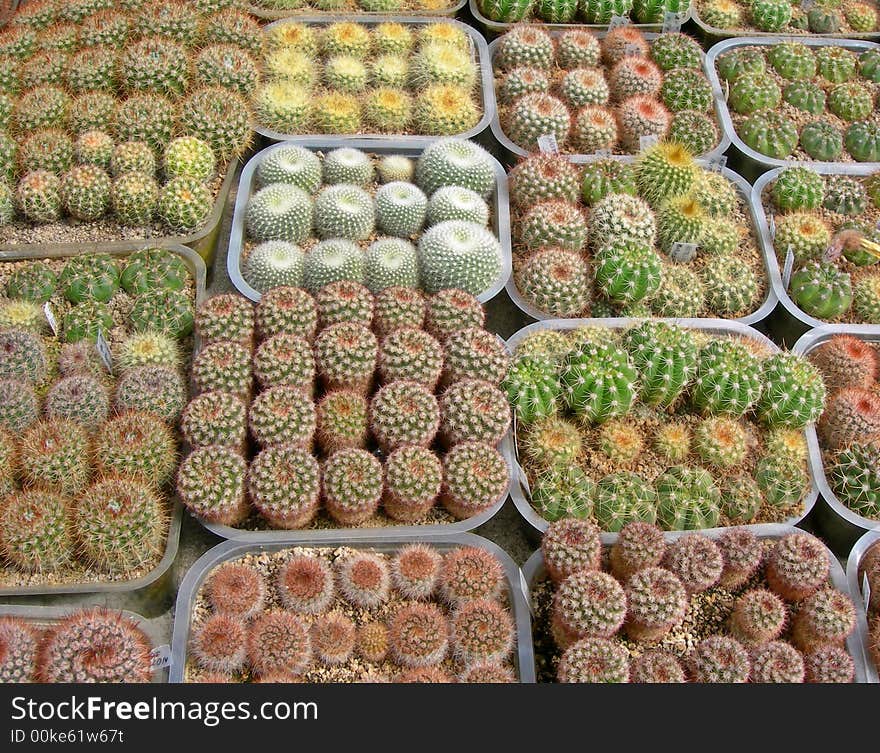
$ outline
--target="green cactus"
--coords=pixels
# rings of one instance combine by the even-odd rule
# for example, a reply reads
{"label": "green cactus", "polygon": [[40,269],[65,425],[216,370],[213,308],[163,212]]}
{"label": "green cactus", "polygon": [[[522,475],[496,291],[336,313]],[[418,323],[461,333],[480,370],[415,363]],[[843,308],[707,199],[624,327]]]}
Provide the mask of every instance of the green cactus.
{"label": "green cactus", "polygon": [[853,310],[860,319],[871,324],[880,323],[880,275],[872,274],[860,278],[856,281],[853,293]]}
{"label": "green cactus", "polygon": [[593,511],[593,503],[596,492],[596,485],[584,471],[578,467],[564,467],[554,466],[539,474],[532,485],[531,501],[542,518],[551,523],[566,518],[589,519]]}
{"label": "green cactus", "polygon": [[70,309],[63,317],[61,329],[65,340],[70,343],[77,342],[85,339],[93,341],[97,339],[98,333],[102,332],[106,335],[114,327],[114,321],[110,310],[106,304],[98,301],[90,300],[79,304]]}
{"label": "green cactus", "polygon": [[856,54],[849,50],[835,46],[829,45],[818,48],[815,55],[818,67],[818,74],[831,83],[842,83],[855,77],[857,71],[858,61]]}
{"label": "green cactus", "polygon": [[860,76],[874,83],[880,82],[880,51],[873,48],[864,52],[860,55],[858,60]]}
{"label": "green cactus", "polygon": [[73,257],[66,263],[59,278],[59,285],[65,297],[74,304],[90,300],[106,302],[119,290],[120,274],[116,261],[108,254],[85,254]]}
{"label": "green cactus", "polygon": [[721,494],[710,473],[703,468],[697,467],[673,466],[660,476],[655,483],[659,500],[658,519],[662,526],[668,530],[697,530],[716,526],[720,516]]}
{"label": "green cactus", "polygon": [[773,79],[764,75],[741,75],[732,83],[728,100],[732,110],[739,114],[746,115],[765,110],[773,110],[781,103],[782,91]]}
{"label": "green cactus", "polygon": [[756,305],[760,290],[760,284],[752,267],[744,260],[735,256],[714,256],[701,269],[701,277],[705,288],[707,305],[712,311],[724,316],[728,316],[751,310]]}
{"label": "green cactus", "polygon": [[696,378],[693,383],[691,393],[694,405],[705,414],[729,414],[735,416],[741,416],[756,403],[762,391],[761,364],[757,357],[751,354],[744,344],[728,339],[718,339],[707,344],[700,352]]}
{"label": "green cactus", "polygon": [[847,152],[858,162],[873,162],[880,161],[880,126],[870,121],[853,122],[847,129],[844,138],[844,142]]}
{"label": "green cactus", "polygon": [[54,294],[58,284],[58,278],[54,271],[43,262],[35,261],[28,263],[12,272],[6,284],[6,294],[9,298],[20,299],[36,303],[46,303]]}
{"label": "green cactus", "polygon": [[35,223],[43,223],[56,222],[61,216],[61,180],[55,175],[45,170],[37,170],[24,175],[20,180],[16,189],[16,201],[20,211],[25,218]]}
{"label": "green cactus", "polygon": [[670,125],[668,137],[671,141],[679,142],[694,154],[706,154],[715,148],[719,143],[720,134],[714,119],[704,113],[690,110],[682,110],[674,114]]}
{"label": "green cactus", "polygon": [[791,275],[789,291],[794,302],[808,315],[821,319],[834,319],[849,311],[853,301],[853,290],[850,275],[840,270],[832,263],[813,261],[806,264]]}
{"label": "green cactus", "polygon": [[767,71],[766,59],[763,52],[758,48],[741,48],[725,54],[718,59],[717,64],[718,72],[721,78],[729,82],[733,81],[741,75],[752,74],[760,75]]}
{"label": "green cactus", "polygon": [[548,358],[535,355],[523,355],[513,361],[502,385],[507,393],[508,399],[519,421],[526,424],[554,415],[561,400],[561,387],[555,362]]}
{"label": "green cactus", "polygon": [[653,524],[657,518],[657,494],[652,484],[637,474],[629,472],[616,472],[602,478],[597,484],[593,514],[602,531],[619,532],[628,522],[637,521]]}
{"label": "green cactus", "polygon": [[639,398],[647,404],[667,407],[673,404],[696,375],[697,367],[697,347],[690,333],[674,325],[647,321],[630,328],[624,333],[623,342],[639,375]]}
{"label": "green cactus", "polygon": [[636,175],[640,193],[653,207],[665,201],[678,196],[684,196],[691,188],[700,173],[692,155],[681,144],[661,142],[641,152],[636,163]]}
{"label": "green cactus", "polygon": [[821,115],[825,112],[826,102],[826,94],[819,86],[812,81],[801,80],[786,85],[783,91],[783,101],[797,109],[812,115]]}
{"label": "green cactus", "polygon": [[626,304],[640,301],[653,295],[661,283],[661,261],[659,255],[649,246],[638,242],[621,240],[601,247],[596,253],[594,259],[596,283],[606,297],[616,302]]}
{"label": "green cactus", "polygon": [[810,482],[802,464],[778,457],[766,457],[759,460],[755,469],[755,480],[766,502],[773,507],[785,507],[795,504],[800,501],[807,490]]}
{"label": "green cactus", "polygon": [[633,196],[637,195],[635,175],[631,166],[620,161],[608,159],[602,159],[587,164],[583,167],[581,186],[581,197],[586,206],[592,206],[610,194],[628,194]]}
{"label": "green cactus", "polygon": [[874,95],[872,90],[866,85],[856,82],[848,82],[833,86],[828,95],[828,107],[831,112],[844,120],[849,122],[866,119],[874,109]]}
{"label": "green cactus", "polygon": [[[666,72],[661,89],[661,96],[664,103],[672,112],[679,112],[683,110],[691,110],[701,112],[706,112],[710,110],[713,102],[713,98],[711,86],[705,76],[700,71],[687,68],[679,68]],[[741,79],[738,79],[731,91],[731,98],[736,90]]]}
{"label": "green cactus", "polygon": [[751,0],[749,8],[752,20],[757,28],[765,32],[780,32],[789,22],[792,15],[792,7],[788,0]]}
{"label": "green cactus", "polygon": [[568,354],[560,372],[560,379],[566,405],[586,421],[601,423],[612,417],[627,414],[634,401],[637,390],[637,373],[626,351],[612,344],[583,343]]}
{"label": "green cactus", "polygon": [[[303,147],[291,145],[282,145],[268,153],[260,160],[255,173],[259,186],[263,187],[275,183],[291,184],[305,191],[310,195],[316,193],[322,182],[322,162],[312,151]],[[331,156],[332,152],[324,158],[325,164]]]}
{"label": "green cactus", "polygon": [[808,27],[811,32],[818,34],[833,34],[839,32],[842,20],[841,15],[835,8],[817,6],[819,7],[811,7],[807,13]]}
{"label": "green cactus", "polygon": [[814,210],[819,208],[825,200],[825,182],[821,175],[806,167],[790,167],[782,170],[777,177],[771,188],[771,197],[774,204],[782,212]]}
{"label": "green cactus", "polygon": [[166,289],[159,289],[138,295],[129,314],[130,325],[138,332],[153,330],[164,332],[175,338],[181,338],[192,332],[194,315],[192,303],[187,295],[180,292]]}
{"label": "green cactus", "polygon": [[813,78],[817,71],[817,64],[812,52],[809,47],[800,42],[783,42],[772,45],[767,54],[768,60],[779,75],[788,80],[808,80]]}
{"label": "green cactus", "polygon": [[764,387],[756,405],[759,417],[769,426],[782,426],[797,428],[816,421],[823,411],[826,394],[825,386],[820,372],[806,359],[787,353],[780,353],[765,359],[762,365],[761,376]]}
{"label": "green cactus", "polygon": [[765,111],[752,114],[740,124],[737,133],[746,145],[763,154],[778,159],[784,159],[792,153],[798,144],[798,134],[796,126],[789,118],[782,114],[770,111]]}
{"label": "green cactus", "polygon": [[880,517],[880,445],[876,442],[858,442],[851,445],[837,455],[829,479],[835,494],[847,507],[863,517],[874,519]]}

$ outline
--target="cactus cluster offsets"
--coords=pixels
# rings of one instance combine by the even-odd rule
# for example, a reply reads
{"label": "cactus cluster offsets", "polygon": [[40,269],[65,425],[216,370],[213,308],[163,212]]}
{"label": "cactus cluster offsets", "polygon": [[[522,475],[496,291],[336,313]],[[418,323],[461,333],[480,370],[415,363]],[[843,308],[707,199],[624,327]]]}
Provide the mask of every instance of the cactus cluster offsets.
{"label": "cactus cluster offsets", "polygon": [[[575,25],[587,24],[598,29],[606,28],[613,17],[622,17],[637,24],[661,24],[666,13],[686,14],[689,3],[678,0],[583,0],[579,3],[568,0],[478,0],[477,6],[481,14],[491,21],[504,24],[515,24],[522,21],[543,22],[556,25],[570,24]],[[577,54],[580,46],[572,45],[570,54]]]}
{"label": "cactus cluster offsets", "polygon": [[377,134],[407,134],[427,136],[448,136],[464,133],[475,127],[482,117],[480,68],[475,44],[462,25],[448,21],[408,24],[387,21],[370,25],[349,21],[318,24],[286,20],[267,28],[264,38],[265,81],[253,96],[256,121],[262,127],[281,134],[320,133],[338,135]]}
{"label": "cactus cluster offsets", "polygon": [[[182,363],[191,349],[196,282],[181,255],[156,247],[115,255],[95,253],[35,261],[8,261],[0,265],[0,287],[6,295],[0,301],[0,442],[4,461],[0,470],[0,581],[5,585],[122,581],[146,575],[157,565],[166,549],[172,506],[167,490],[178,461],[176,425],[188,398]],[[108,347],[103,358],[98,350],[99,336]]]}
{"label": "cactus cluster offsets", "polygon": [[876,3],[871,0],[852,0],[848,2],[818,2],[814,4],[804,4],[792,3],[787,0],[694,0],[694,14],[705,25],[726,32],[736,31],[740,35],[750,36],[749,32],[768,34],[823,36],[842,38],[860,38],[874,35],[878,30],[878,11]]}
{"label": "cactus cluster offsets", "polygon": [[187,682],[516,682],[519,674],[514,663],[516,628],[510,608],[511,587],[501,561],[488,550],[476,547],[417,543],[380,551],[367,548],[284,548],[265,555],[250,554],[220,564],[209,571],[196,594],[190,619],[185,678]]}
{"label": "cactus cluster offsets", "polygon": [[513,280],[524,303],[544,316],[561,318],[622,316],[703,317],[738,318],[755,312],[766,297],[768,284],[746,198],[738,187],[724,175],[697,162],[692,152],[679,142],[667,140],[643,149],[634,161],[624,162],[605,157],[579,166],[556,154],[536,153],[520,161],[509,173],[513,226]]}
{"label": "cactus cluster offsets", "polygon": [[279,285],[302,287],[314,294],[331,282],[348,281],[374,295],[389,287],[413,288],[430,294],[453,287],[478,296],[491,288],[503,273],[502,246],[490,224],[493,212],[489,204],[495,193],[497,164],[488,152],[473,142],[449,137],[432,143],[417,157],[373,155],[347,146],[320,153],[289,143],[260,155],[252,191],[245,208],[242,275],[260,293]]}
{"label": "cactus cluster offsets", "polygon": [[880,194],[877,174],[863,177],[838,174],[821,175],[805,165],[782,169],[762,193],[764,209],[770,221],[773,246],[780,268],[784,268],[790,251],[793,258],[787,293],[798,308],[810,317],[829,322],[880,324],[880,257],[870,249],[880,238],[877,224],[880,219]]}
{"label": "cactus cluster offsets", "polygon": [[6,243],[87,242],[163,236],[189,236],[203,228],[211,215],[227,166],[247,151],[252,135],[251,95],[262,77],[262,34],[256,20],[245,11],[170,0],[153,0],[143,3],[85,3],[89,9],[68,12],[65,3],[38,3],[43,12],[33,15],[23,8],[0,33],[0,240]]}
{"label": "cactus cluster offsets", "polygon": [[301,288],[278,286],[267,291],[255,308],[244,298],[226,294],[207,299],[195,316],[203,347],[193,360],[192,375],[198,393],[184,410],[180,424],[192,452],[180,464],[176,487],[185,506],[208,523],[249,528],[368,527],[465,519],[486,512],[506,498],[509,470],[497,447],[511,423],[507,399],[500,385],[510,364],[505,344],[481,327],[484,310],[474,297],[460,289],[447,289],[429,296],[415,289],[391,286],[375,295],[358,281],[340,280],[321,287],[314,297]]}
{"label": "cactus cluster offsets", "polygon": [[818,420],[826,403],[826,388],[820,371],[803,357],[772,351],[760,343],[735,336],[716,336],[664,322],[646,320],[620,330],[595,327],[536,331],[519,342],[503,385],[516,416],[515,450],[529,485],[521,487],[540,516],[549,521],[570,518],[593,521],[602,531],[617,532],[629,521],[655,523],[667,530],[688,530],[763,522],[779,522],[802,515],[803,501],[810,489],[804,427]]}
{"label": "cactus cluster offsets", "polygon": [[762,155],[779,160],[791,158],[802,161],[859,163],[880,161],[880,121],[874,108],[876,83],[880,78],[880,51],[872,49],[863,52],[836,46],[832,44],[814,47],[793,39],[773,41],[766,45],[738,47],[722,54],[716,59],[716,71],[727,94],[727,103],[736,132],[745,144]]}
{"label": "cactus cluster offsets", "polygon": [[702,50],[696,41],[681,33],[666,33],[650,42],[632,26],[621,26],[607,33],[601,40],[586,29],[566,30],[555,37],[537,25],[517,25],[498,39],[493,64],[500,123],[505,135],[520,148],[535,152],[546,135],[554,138],[560,152],[578,154],[614,153],[631,154],[638,152],[644,137],[676,139],[698,155],[712,151],[721,139],[715,112],[711,87],[702,70]]}
{"label": "cactus cluster offsets", "polygon": [[829,551],[819,539],[796,529],[777,538],[760,537],[747,528],[731,528],[712,538],[697,533],[666,541],[658,527],[641,522],[628,523],[608,552],[609,572],[604,569],[599,528],[587,520],[565,520],[549,524],[540,547],[545,571],[529,584],[535,608],[533,627],[539,682],[696,683],[780,683],[853,682],[856,666],[847,642],[855,631],[855,607],[848,593],[837,589],[829,577]]}
{"label": "cactus cluster offsets", "polygon": [[849,334],[836,334],[808,353],[808,357],[822,373],[829,392],[827,406],[817,426],[826,480],[839,501],[858,515],[871,520],[880,520],[880,399],[878,395],[878,345],[869,339]]}

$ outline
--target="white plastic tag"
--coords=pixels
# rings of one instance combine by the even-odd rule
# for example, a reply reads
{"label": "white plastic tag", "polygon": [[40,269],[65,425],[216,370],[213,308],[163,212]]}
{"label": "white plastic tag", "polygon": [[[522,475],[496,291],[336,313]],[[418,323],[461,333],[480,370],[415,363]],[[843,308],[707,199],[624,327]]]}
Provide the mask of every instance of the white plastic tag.
{"label": "white plastic tag", "polygon": [[659,141],[659,136],[651,134],[653,135],[644,135],[640,137],[639,141],[639,145],[640,151],[648,149],[655,146]]}
{"label": "white plastic tag", "polygon": [[58,324],[52,308],[49,302],[43,304],[43,311],[50,328],[55,336],[57,337],[59,333]]}
{"label": "white plastic tag", "polygon": [[670,257],[675,261],[681,263],[686,263],[691,261],[696,257],[697,249],[697,243],[674,242],[671,247],[670,252]]}
{"label": "white plastic tag", "polygon": [[827,247],[823,253],[822,258],[823,262],[827,263],[836,261],[842,255],[843,249],[842,243],[837,244],[833,243]]}
{"label": "white plastic tag", "polygon": [[793,269],[794,261],[794,255],[790,246],[785,258],[782,276],[783,287],[787,289],[789,285]]}
{"label": "white plastic tag", "polygon": [[531,499],[532,494],[531,493],[530,486],[526,475],[521,465],[517,462],[517,469],[519,481],[527,496]]}
{"label": "white plastic tag", "polygon": [[549,134],[545,134],[538,137],[537,142],[539,149],[542,153],[557,154],[559,153],[558,143],[555,135]]}
{"label": "white plastic tag", "polygon": [[112,354],[108,343],[104,336],[103,330],[99,328],[96,341],[96,349],[108,373],[113,374],[112,361]]}
{"label": "white plastic tag", "polygon": [[608,26],[609,31],[622,26],[630,25],[630,20],[628,16],[617,15],[613,15],[610,20]]}
{"label": "white plastic tag", "polygon": [[624,47],[624,56],[639,56],[641,53],[641,48],[639,45],[632,43],[627,43]]}
{"label": "white plastic tag", "polygon": [[150,656],[150,661],[152,669],[158,669],[168,667],[172,664],[172,657],[171,648],[168,644],[164,644],[152,649]]}
{"label": "white plastic tag", "polygon": [[710,160],[707,164],[707,169],[712,172],[721,173],[727,164],[727,156],[721,155]]}
{"label": "white plastic tag", "polygon": [[519,575],[521,588],[524,596],[525,601],[531,615],[534,616],[534,608],[531,595],[530,590],[521,569],[520,568]]}
{"label": "white plastic tag", "polygon": [[612,152],[611,149],[606,148],[598,150],[593,154],[600,158],[607,158],[612,156]]}
{"label": "white plastic tag", "polygon": [[770,215],[768,219],[768,227],[771,237],[771,238],[775,238],[776,234],[776,225],[774,216]]}
{"label": "white plastic tag", "polygon": [[871,598],[871,589],[867,573],[863,573],[862,590],[865,608],[866,614],[869,610]]}
{"label": "white plastic tag", "polygon": [[815,0],[802,0],[800,6],[803,11],[809,11],[815,4]]}
{"label": "white plastic tag", "polygon": [[666,11],[663,18],[662,29],[663,33],[679,32],[686,18],[687,13],[677,13],[673,11]]}

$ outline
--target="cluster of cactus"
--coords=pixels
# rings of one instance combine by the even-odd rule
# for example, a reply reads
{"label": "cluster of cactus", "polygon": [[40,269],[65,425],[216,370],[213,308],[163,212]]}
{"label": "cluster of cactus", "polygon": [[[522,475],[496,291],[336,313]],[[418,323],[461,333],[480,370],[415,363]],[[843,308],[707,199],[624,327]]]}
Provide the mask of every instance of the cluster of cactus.
{"label": "cluster of cactus", "polygon": [[[6,399],[0,420],[7,449],[19,459],[2,470],[3,511],[0,526],[0,551],[15,570],[46,573],[63,580],[71,567],[86,565],[97,574],[110,574],[118,578],[155,565],[165,548],[170,514],[164,491],[177,463],[176,424],[186,401],[180,338],[186,333],[179,328],[161,327],[162,320],[135,317],[135,310],[157,294],[188,312],[191,329],[193,286],[189,270],[177,254],[154,247],[115,258],[105,254],[84,254],[50,262],[17,262],[6,283],[4,303],[0,306],[5,354],[0,359]],[[173,312],[162,307],[159,313],[166,318]],[[110,307],[111,299],[129,304]],[[22,516],[30,522],[21,527]]]}
{"label": "cluster of cactus", "polygon": [[819,2],[807,4],[797,4],[784,0],[698,0],[695,4],[695,14],[704,25],[727,31],[736,30],[741,32],[756,31],[763,33],[781,34],[804,33],[840,37],[856,36],[875,32],[878,27],[878,13],[874,3],[857,0],[850,2]]}
{"label": "cluster of cactus", "polygon": [[874,88],[879,57],[875,50],[859,53],[831,45],[814,48],[794,40],[776,42],[766,47],[739,48],[720,56],[716,64],[719,76],[729,89],[728,102],[736,131],[745,144],[759,153],[777,159],[796,157],[819,162],[876,162],[880,157],[880,130],[874,114]]}
{"label": "cluster of cactus", "polygon": [[375,294],[389,287],[410,287],[433,293],[453,287],[478,296],[493,285],[502,272],[502,248],[489,226],[490,210],[487,201],[496,187],[495,162],[487,152],[473,142],[451,137],[435,141],[416,159],[398,156],[380,158],[346,146],[320,156],[300,146],[278,146],[262,157],[256,172],[257,187],[245,206],[246,237],[256,245],[248,246],[241,273],[250,285],[262,293],[278,285],[303,287],[314,293],[330,282],[345,281],[364,285]]}
{"label": "cluster of cactus", "polygon": [[826,477],[837,499],[857,514],[872,520],[880,518],[880,430],[880,402],[877,398],[878,354],[874,342],[848,334],[836,334],[811,351],[807,356],[821,372],[829,392],[827,405],[818,425],[818,433],[821,441]]}
{"label": "cluster of cactus", "polygon": [[[594,521],[603,531],[618,531],[629,521],[657,522],[668,530],[690,530],[753,522],[759,515],[782,520],[801,501],[809,486],[802,426],[817,420],[826,401],[822,373],[806,359],[788,354],[756,355],[744,340],[706,337],[671,323],[647,320],[630,326],[621,333],[599,326],[558,331],[539,330],[519,343],[503,385],[516,418],[514,446],[527,481],[532,504],[544,519],[576,518]],[[597,465],[605,476],[593,475]]]}
{"label": "cluster of cactus", "polygon": [[530,307],[552,317],[657,315],[666,317],[743,316],[756,309],[766,289],[759,255],[743,209],[743,199],[735,185],[724,176],[698,165],[692,154],[679,143],[665,140],[644,150],[632,165],[605,158],[576,167],[560,155],[538,154],[528,157],[510,172],[512,212],[522,216],[514,234],[514,280],[520,295]]}
{"label": "cluster of cactus", "polygon": [[444,21],[412,27],[389,21],[371,27],[348,21],[316,26],[289,20],[274,27],[268,36],[265,57],[267,81],[254,92],[255,115],[259,125],[282,134],[320,133],[335,134],[381,133],[396,134],[414,132],[432,136],[445,136],[463,133],[476,126],[483,113],[477,94],[479,73],[472,41],[462,26]]}
{"label": "cluster of cactus", "polygon": [[[31,47],[20,54],[22,75],[0,78],[0,88],[9,105],[0,122],[0,170],[2,174],[0,226],[15,222],[29,225],[109,221],[139,230],[143,238],[158,234],[188,235],[203,226],[211,213],[217,188],[216,173],[245,151],[251,139],[250,93],[259,83],[262,34],[254,19],[244,11],[217,8],[181,9],[181,4],[157,2],[146,6],[90,11],[73,21],[34,31]],[[54,35],[63,30],[72,40],[59,49]]]}
{"label": "cluster of cactus", "polygon": [[252,4],[261,10],[269,17],[291,15],[291,11],[313,15],[323,13],[335,14],[350,12],[362,14],[396,14],[404,12],[420,15],[435,13],[453,8],[454,4],[445,0],[257,0]]}
{"label": "cluster of cactus", "polygon": [[792,271],[787,290],[793,302],[808,315],[823,320],[880,323],[880,299],[877,294],[880,289],[880,274],[877,270],[878,257],[871,249],[878,237],[875,227],[859,218],[876,207],[873,176],[863,178],[840,175],[822,176],[805,166],[783,169],[769,187],[765,200],[774,220],[774,245],[779,263],[783,266],[790,250],[793,258]]}
{"label": "cluster of cactus", "polygon": [[501,562],[487,550],[465,546],[444,549],[428,544],[408,544],[386,554],[367,549],[281,549],[259,565],[247,558],[222,562],[209,572],[199,592],[210,609],[194,619],[190,630],[186,681],[243,682],[283,682],[308,681],[319,671],[326,681],[340,681],[334,670],[346,669],[363,681],[404,682],[410,681],[515,682],[511,659],[515,630],[513,618],[503,600],[509,591]]}
{"label": "cluster of cactus", "polygon": [[[195,326],[203,346],[193,361],[192,374],[197,393],[183,412],[180,425],[192,452],[180,465],[176,485],[183,504],[206,521],[229,526],[244,526],[255,511],[274,528],[300,528],[312,525],[322,508],[338,524],[354,527],[374,518],[381,508],[392,521],[422,521],[439,502],[455,518],[468,518],[493,506],[507,493],[508,467],[496,448],[511,423],[508,402],[500,386],[510,364],[507,350],[482,327],[482,307],[471,294],[450,288],[427,298],[416,289],[390,286],[375,296],[362,284],[342,279],[320,288],[314,297],[301,288],[280,285],[265,292],[257,306],[234,294],[209,297],[197,311]],[[254,438],[255,454],[249,457],[248,436]],[[368,450],[378,444],[381,457]]]}
{"label": "cluster of cactus", "polygon": [[[514,24],[524,21],[542,21],[549,24],[585,24],[607,26],[615,17],[641,24],[657,24],[663,21],[666,13],[682,15],[687,11],[687,4],[676,0],[586,0],[578,3],[568,0],[479,0],[477,6],[481,14],[491,21],[507,24]],[[573,50],[581,50],[580,43],[573,43]]]}
{"label": "cluster of cactus", "polygon": [[[603,571],[600,532],[590,521],[570,520],[550,523],[542,541],[541,553],[553,590],[536,604],[538,631],[554,641],[561,652],[555,679],[560,682],[609,682],[788,683],[853,681],[854,664],[844,644],[855,627],[855,608],[849,596],[828,585],[828,551],[819,539],[802,532],[788,534],[775,541],[759,538],[747,528],[730,528],[715,539],[692,533],[667,544],[659,528],[644,522],[627,523],[609,552],[609,572]],[[735,599],[723,611],[723,621],[703,617],[699,600],[712,597],[718,587]],[[701,633],[698,643],[683,642],[675,635],[684,625]],[[767,588],[754,585],[757,579],[766,580]]]}
{"label": "cluster of cactus", "polygon": [[682,143],[696,154],[708,153],[718,145],[719,131],[714,114],[711,86],[701,70],[702,54],[698,43],[681,33],[664,33],[649,44],[633,26],[617,27],[600,40],[585,29],[564,31],[556,40],[538,26],[519,25],[500,37],[494,62],[500,121],[506,135],[521,148],[535,152],[547,136],[554,138],[559,151],[586,154],[606,152],[633,153],[640,149],[642,137],[670,138]]}

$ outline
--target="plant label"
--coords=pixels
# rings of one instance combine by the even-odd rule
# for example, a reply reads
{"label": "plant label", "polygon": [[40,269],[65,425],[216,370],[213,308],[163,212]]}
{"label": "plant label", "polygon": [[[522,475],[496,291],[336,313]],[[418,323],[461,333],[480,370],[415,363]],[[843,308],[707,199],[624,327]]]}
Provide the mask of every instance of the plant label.
{"label": "plant label", "polygon": [[545,134],[538,137],[537,142],[539,149],[542,153],[557,154],[559,153],[558,143],[554,134]]}
{"label": "plant label", "polygon": [[841,257],[843,250],[843,243],[833,243],[827,247],[823,253],[822,258],[823,262],[834,262]]}
{"label": "plant label", "polygon": [[96,341],[96,349],[103,364],[107,370],[111,375],[113,374],[112,361],[112,356],[110,348],[102,329],[99,328]]}
{"label": "plant label", "polygon": [[150,661],[152,669],[159,669],[171,666],[172,660],[171,647],[167,644],[163,644],[153,649],[150,653]]}
{"label": "plant label", "polygon": [[776,225],[774,216],[770,215],[768,219],[768,227],[770,234],[771,238],[775,238],[776,232]]}
{"label": "plant label", "polygon": [[517,470],[518,476],[520,483],[526,494],[530,499],[532,495],[527,477],[521,465],[517,461]]}
{"label": "plant label", "polygon": [[639,140],[639,147],[641,151],[648,149],[656,145],[659,141],[659,137],[656,135],[642,135]]}
{"label": "plant label", "polygon": [[782,275],[783,288],[788,289],[793,269],[794,261],[794,255],[791,247],[789,247],[786,254]]}
{"label": "plant label", "polygon": [[815,4],[815,0],[802,0],[800,6],[803,11],[808,12]]}
{"label": "plant label", "polygon": [[632,43],[627,43],[624,47],[624,56],[639,56],[641,52],[641,49],[639,45]]}
{"label": "plant label", "polygon": [[628,16],[617,15],[613,15],[610,20],[608,26],[609,31],[623,26],[630,25],[630,20]]}
{"label": "plant label", "polygon": [[707,169],[712,172],[719,173],[720,175],[727,164],[727,158],[725,155],[721,155],[710,160],[707,164]]}
{"label": "plant label", "polygon": [[525,601],[531,615],[534,616],[534,608],[530,590],[521,569],[519,571],[520,584],[524,597]]}
{"label": "plant label", "polygon": [[675,261],[681,263],[687,263],[691,261],[696,257],[697,251],[697,243],[674,242],[671,247],[670,252],[670,257]]}
{"label": "plant label", "polygon": [[662,33],[680,32],[682,26],[686,17],[686,13],[679,13],[672,11],[665,11],[662,24]]}
{"label": "plant label", "polygon": [[54,336],[58,336],[59,332],[57,320],[54,314],[54,312],[49,302],[45,302],[43,306],[44,315]]}
{"label": "plant label", "polygon": [[870,603],[871,593],[871,589],[870,584],[867,573],[863,573],[862,587],[862,591],[864,602],[865,609],[866,613],[868,612]]}
{"label": "plant label", "polygon": [[612,156],[612,152],[611,149],[606,148],[598,150],[593,154],[600,158],[608,158]]}

